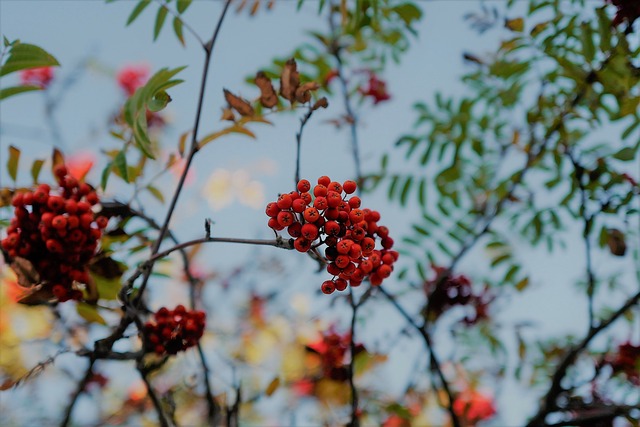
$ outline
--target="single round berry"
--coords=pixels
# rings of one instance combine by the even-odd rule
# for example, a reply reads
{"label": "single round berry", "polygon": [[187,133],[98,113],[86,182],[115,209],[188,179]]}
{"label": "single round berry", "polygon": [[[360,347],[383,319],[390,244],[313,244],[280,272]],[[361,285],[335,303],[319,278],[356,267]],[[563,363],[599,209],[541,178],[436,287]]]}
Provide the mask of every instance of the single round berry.
{"label": "single round berry", "polygon": [[333,281],[329,280],[326,281],[321,284],[321,289],[324,294],[329,294],[333,293],[336,289],[336,288]]}
{"label": "single round berry", "polygon": [[297,183],[297,187],[298,191],[302,193],[307,192],[311,189],[311,184],[308,180],[304,179],[302,179]]}

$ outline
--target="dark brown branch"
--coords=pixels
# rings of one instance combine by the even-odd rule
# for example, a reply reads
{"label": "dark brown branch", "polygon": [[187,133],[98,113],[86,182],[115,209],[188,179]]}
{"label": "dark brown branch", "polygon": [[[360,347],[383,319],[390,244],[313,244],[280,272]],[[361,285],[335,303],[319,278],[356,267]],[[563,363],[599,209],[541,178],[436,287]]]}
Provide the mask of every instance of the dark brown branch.
{"label": "dark brown branch", "polygon": [[82,393],[86,388],[87,384],[91,378],[93,374],[93,369],[96,359],[91,358],[88,366],[83,377],[78,384],[75,391],[71,397],[68,405],[65,411],[64,417],[60,425],[62,427],[68,426],[71,420],[72,413],[76,403],[78,399]]}
{"label": "dark brown branch", "polygon": [[149,370],[142,365],[142,361],[140,359],[137,368],[147,388],[147,392],[153,404],[158,416],[158,420],[161,427],[170,427],[174,425],[167,416],[162,406],[162,403],[154,390],[148,377]]}
{"label": "dark brown branch", "polygon": [[451,418],[452,424],[455,427],[460,427],[461,425],[457,415],[453,409],[454,397],[452,390],[450,389],[441,367],[440,363],[435,353],[430,335],[426,328],[426,323],[420,326],[414,320],[392,295],[387,292],[381,285],[378,289],[394,306],[398,311],[421,336],[425,342],[426,347],[429,354],[430,369],[435,372],[440,382],[440,386],[447,396],[447,409]]}
{"label": "dark brown branch", "polygon": [[640,411],[640,407],[634,406],[621,405],[619,406],[610,406],[596,409],[584,408],[584,412],[589,411],[589,415],[579,416],[568,420],[546,425],[546,427],[580,426],[589,426],[602,425],[603,422],[611,422],[614,418],[628,415],[634,411]]}
{"label": "dark brown branch", "polygon": [[[163,240],[167,232],[180,195],[184,186],[187,174],[191,165],[193,158],[199,149],[197,138],[201,117],[207,78],[213,50],[223,22],[229,7],[231,0],[227,0],[213,33],[212,37],[203,47],[205,54],[205,58],[202,75],[195,119],[189,151],[184,168],[176,189],[171,200],[170,205],[158,236],[152,248],[151,255],[152,257],[158,253]],[[153,267],[154,262],[151,262],[151,267],[144,273],[143,280],[136,298],[135,305],[138,306],[145,290]]]}
{"label": "dark brown branch", "polygon": [[353,289],[349,286],[349,301],[352,311],[350,327],[350,341],[349,345],[350,349],[350,359],[348,369],[348,377],[351,393],[351,420],[348,426],[351,427],[360,427],[358,404],[358,392],[354,382],[356,349],[355,340],[355,329],[358,307],[359,309],[360,304],[356,304],[354,297]]}
{"label": "dark brown branch", "polygon": [[595,327],[591,326],[588,333],[583,340],[572,348],[564,357],[553,375],[550,387],[544,398],[543,402],[538,412],[526,426],[531,427],[544,426],[546,416],[558,408],[557,401],[558,396],[565,390],[561,384],[569,368],[573,363],[581,352],[585,350],[591,341],[601,332],[606,329],[614,322],[640,301],[640,291],[627,300],[623,306]]}

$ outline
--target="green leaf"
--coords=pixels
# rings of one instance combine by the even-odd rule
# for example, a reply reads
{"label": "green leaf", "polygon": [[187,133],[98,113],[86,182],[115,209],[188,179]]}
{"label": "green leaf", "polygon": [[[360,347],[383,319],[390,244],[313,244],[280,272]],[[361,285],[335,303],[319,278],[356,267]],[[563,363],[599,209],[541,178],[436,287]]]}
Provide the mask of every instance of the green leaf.
{"label": "green leaf", "polygon": [[517,283],[516,282],[515,288],[519,291],[523,291],[529,284],[529,279],[530,278],[526,277],[522,279]]}
{"label": "green leaf", "polygon": [[400,197],[400,202],[402,206],[406,205],[408,195],[411,187],[413,183],[413,177],[409,176],[406,180],[401,192]]}
{"label": "green leaf", "polygon": [[522,32],[524,29],[524,19],[520,17],[521,18],[517,18],[509,19],[505,20],[505,28],[509,29],[510,31],[517,32]]}
{"label": "green leaf", "polygon": [[625,161],[629,161],[634,159],[635,155],[635,151],[633,148],[629,147],[625,147],[617,152],[617,153],[613,154],[613,157],[618,160]]}
{"label": "green leaf", "polygon": [[2,100],[21,93],[34,91],[38,91],[43,89],[42,87],[34,85],[20,85],[22,86],[17,86],[0,89],[0,100]]}
{"label": "green leaf", "polygon": [[180,14],[184,13],[191,4],[192,2],[192,0],[177,0],[177,4],[176,7],[179,14]]}
{"label": "green leaf", "polygon": [[182,21],[179,17],[175,17],[173,20],[173,26],[174,32],[176,36],[180,42],[182,46],[186,46],[185,41],[183,33],[183,25]]}
{"label": "green leaf", "polygon": [[497,256],[496,259],[495,257],[491,263],[491,267],[494,267],[503,262],[509,259],[511,256],[511,255],[507,253]]}
{"label": "green leaf", "polygon": [[609,52],[611,48],[611,29],[612,27],[610,18],[608,17],[604,6],[595,10],[598,18],[598,27],[600,42],[600,50],[605,53]]}
{"label": "green leaf", "polygon": [[124,181],[128,183],[129,181],[128,173],[126,156],[124,151],[119,151],[114,159],[114,163],[121,177]]}
{"label": "green leaf", "polygon": [[164,5],[159,8],[155,22],[153,40],[155,41],[158,37],[161,31],[165,21],[168,12],[168,8]]}
{"label": "green leaf", "polygon": [[120,277],[117,277],[110,279],[103,277],[92,272],[91,275],[93,281],[94,281],[100,299],[107,300],[115,300],[121,287]]}
{"label": "green leaf", "polygon": [[166,107],[171,100],[171,97],[164,91],[160,91],[154,95],[152,99],[148,102],[147,107],[151,112],[156,112],[160,111]]}
{"label": "green leaf", "polygon": [[201,148],[207,144],[220,137],[227,134],[234,133],[240,133],[248,136],[255,139],[256,137],[254,133],[243,127],[236,125],[232,126],[217,132],[215,132],[203,138],[199,143],[199,148]]}
{"label": "green leaf", "polygon": [[162,203],[165,201],[163,193],[158,189],[150,184],[145,188],[154,196],[154,197]]}
{"label": "green leaf", "polygon": [[595,55],[595,48],[593,40],[593,32],[590,25],[586,22],[581,24],[581,34],[582,49],[584,57],[587,62],[593,62]]}
{"label": "green leaf", "polygon": [[136,6],[131,13],[126,23],[126,26],[130,25],[142,12],[151,2],[151,0],[141,0]]}
{"label": "green leaf", "polygon": [[397,6],[393,7],[393,11],[403,20],[406,26],[410,26],[414,20],[419,20],[422,16],[422,11],[415,5],[411,3],[404,3]]}
{"label": "green leaf", "polygon": [[17,177],[18,168],[21,151],[17,148],[12,145],[8,146],[9,153],[9,157],[7,163],[7,168],[9,175],[14,182],[16,181]]}
{"label": "green leaf", "polygon": [[31,175],[34,184],[37,184],[39,175],[41,170],[44,163],[44,160],[38,159],[36,160],[34,160],[34,161],[31,168]]}
{"label": "green leaf", "polygon": [[107,323],[103,317],[98,313],[96,306],[90,305],[86,303],[81,302],[77,304],[77,311],[78,315],[79,315],[90,323],[96,323],[104,325],[107,325]]}
{"label": "green leaf", "polygon": [[113,162],[109,162],[105,167],[103,170],[101,177],[101,188],[106,191],[107,182],[113,166]]}
{"label": "green leaf", "polygon": [[54,56],[53,56],[40,47],[30,44],[20,43],[12,46],[9,55],[7,59],[0,69],[0,76],[3,76],[13,72],[28,69],[51,66],[56,66],[60,65]]}

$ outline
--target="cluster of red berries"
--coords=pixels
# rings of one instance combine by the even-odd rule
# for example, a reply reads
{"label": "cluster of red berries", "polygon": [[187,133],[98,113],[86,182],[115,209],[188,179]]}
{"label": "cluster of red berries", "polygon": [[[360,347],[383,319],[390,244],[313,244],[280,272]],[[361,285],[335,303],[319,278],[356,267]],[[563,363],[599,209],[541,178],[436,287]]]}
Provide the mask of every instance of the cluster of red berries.
{"label": "cluster of red berries", "polygon": [[618,345],[617,355],[616,353],[614,357],[607,357],[604,363],[611,366],[614,373],[624,373],[627,377],[629,381],[636,385],[640,385],[640,371],[638,368],[640,365],[640,345],[634,345],[629,342]]}
{"label": "cluster of red berries", "polygon": [[30,261],[39,276],[43,290],[49,291],[59,302],[82,299],[82,293],[75,284],[87,284],[89,280],[88,264],[94,255],[103,231],[109,220],[103,216],[95,217],[91,207],[99,203],[99,198],[95,191],[89,184],[79,181],[67,173],[67,168],[63,165],[58,165],[53,169],[60,188],[58,192],[53,192],[48,184],[41,184],[33,191],[16,193],[13,198],[14,216],[7,230],[7,237],[0,243],[10,258],[20,257]]}
{"label": "cluster of red berries", "polygon": [[[359,286],[366,278],[374,287],[379,285],[393,272],[393,264],[398,258],[398,252],[391,250],[394,242],[387,227],[378,224],[380,213],[367,209],[360,209],[361,201],[357,196],[346,197],[357,190],[356,182],[348,180],[341,184],[332,180],[326,176],[321,176],[313,188],[308,180],[300,180],[297,185],[297,191],[280,195],[277,201],[269,203],[266,208],[266,213],[269,217],[268,226],[277,232],[286,228],[290,236],[295,239],[293,247],[300,252],[307,252],[325,244],[325,256],[328,263],[327,271],[335,277],[322,283],[321,290],[326,294],[330,294],[336,290],[343,291],[350,285],[354,287]],[[380,239],[381,249],[376,249],[376,236]]]}
{"label": "cluster of red berries", "polygon": [[492,298],[486,291],[479,294],[474,294],[471,281],[464,275],[453,276],[445,267],[436,266],[432,266],[436,276],[433,280],[426,281],[424,287],[428,300],[426,311],[429,317],[434,320],[449,309],[455,306],[471,306],[475,308],[475,316],[471,317],[469,316],[465,317],[464,322],[468,324],[474,324],[478,321],[488,317],[488,306]]}
{"label": "cluster of red berries", "polygon": [[637,0],[607,0],[607,2],[612,4],[617,7],[617,12],[612,22],[613,26],[617,26],[626,20],[627,24],[627,29],[625,32],[629,34],[633,31],[633,25],[635,21],[640,17],[640,3],[637,2]]}
{"label": "cluster of red berries", "polygon": [[[318,341],[311,343],[306,346],[308,350],[319,355],[321,359],[321,365],[323,373],[323,377],[331,379],[335,381],[344,381],[348,379],[348,366],[345,359],[350,350],[351,334],[347,332],[343,335],[338,334],[332,326]],[[355,345],[355,355],[366,350],[364,346],[359,343]]]}
{"label": "cluster of red berries", "polygon": [[174,310],[170,310],[165,307],[160,308],[154,315],[154,320],[146,323],[144,329],[144,334],[146,338],[145,345],[148,350],[154,352],[159,355],[169,354],[173,355],[188,348],[196,345],[204,332],[206,316],[205,312],[196,310],[189,311],[182,305],[177,305]]}

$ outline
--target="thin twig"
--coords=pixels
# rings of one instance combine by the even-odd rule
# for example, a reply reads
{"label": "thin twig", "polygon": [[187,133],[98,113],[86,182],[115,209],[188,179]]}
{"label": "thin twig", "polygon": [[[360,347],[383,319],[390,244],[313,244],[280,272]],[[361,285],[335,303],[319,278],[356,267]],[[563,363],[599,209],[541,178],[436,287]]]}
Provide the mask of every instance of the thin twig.
{"label": "thin twig", "polygon": [[348,368],[348,378],[351,391],[351,420],[348,427],[360,427],[358,404],[358,392],[354,382],[356,346],[355,343],[355,329],[358,306],[360,305],[355,302],[353,290],[349,286],[349,301],[352,311],[350,330],[350,360]]}
{"label": "thin twig", "polygon": [[91,358],[88,366],[82,379],[78,384],[76,389],[74,393],[71,397],[68,405],[65,411],[64,417],[60,425],[62,427],[68,426],[71,420],[71,416],[76,403],[79,397],[86,388],[88,382],[93,374],[93,367],[95,363],[96,359],[95,358]]}
{"label": "thin twig", "polygon": [[460,427],[461,425],[457,415],[453,409],[454,397],[453,393],[450,388],[442,370],[440,363],[435,353],[430,335],[426,328],[426,324],[419,326],[403,307],[398,303],[396,299],[381,286],[377,288],[394,306],[398,311],[423,338],[429,355],[430,366],[431,370],[435,371],[441,384],[439,384],[447,396],[447,409],[450,415],[452,424],[455,427]]}
{"label": "thin twig", "polygon": [[168,418],[162,406],[162,403],[154,390],[148,377],[148,373],[147,369],[143,365],[140,359],[137,368],[147,388],[147,393],[151,400],[156,410],[161,427],[169,427],[173,425]]}
{"label": "thin twig", "polygon": [[204,42],[199,35],[186,21],[182,19],[182,16],[177,13],[173,10],[167,7],[167,4],[159,0],[153,0],[155,1],[167,10],[168,13],[181,22],[184,28],[194,36],[200,45],[204,46]]}
{"label": "thin twig", "polygon": [[[176,189],[171,200],[170,205],[158,236],[152,248],[151,257],[157,254],[164,238],[168,230],[172,216],[185,183],[187,174],[190,168],[193,158],[199,149],[198,144],[198,133],[203,105],[206,85],[213,49],[221,28],[225,16],[228,10],[231,0],[227,0],[213,33],[212,37],[207,43],[202,45],[205,52],[205,57],[196,112],[189,153],[187,157],[185,165]],[[153,261],[151,267],[145,273],[136,300],[135,305],[139,305],[153,267]]]}
{"label": "thin twig", "polygon": [[358,131],[357,133],[358,120],[351,103],[351,98],[348,87],[346,78],[344,74],[344,64],[341,55],[341,48],[339,44],[336,24],[333,21],[334,14],[330,6],[329,22],[333,39],[331,44],[329,53],[336,59],[337,67],[336,66],[337,78],[340,83],[345,110],[348,118],[351,135],[351,143],[352,155],[354,163],[356,179],[359,191],[362,184],[362,179],[361,162],[359,148]]}
{"label": "thin twig", "polygon": [[309,110],[301,120],[300,128],[296,136],[296,162],[295,177],[294,190],[297,184],[300,180],[300,170],[301,150],[301,146],[302,134],[305,126],[311,117],[313,113],[314,109],[311,107],[309,107]]}

